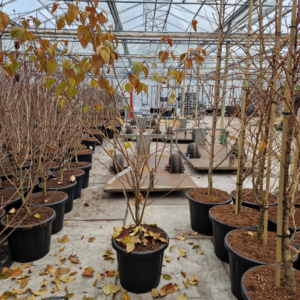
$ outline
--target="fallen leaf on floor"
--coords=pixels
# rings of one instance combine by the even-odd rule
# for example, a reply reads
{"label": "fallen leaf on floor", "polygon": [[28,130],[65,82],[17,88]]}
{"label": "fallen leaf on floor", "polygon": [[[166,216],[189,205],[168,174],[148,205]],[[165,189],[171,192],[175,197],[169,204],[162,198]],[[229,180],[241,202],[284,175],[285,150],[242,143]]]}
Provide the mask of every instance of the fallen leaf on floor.
{"label": "fallen leaf on floor", "polygon": [[192,285],[194,285],[198,283],[198,279],[196,275],[193,275],[189,280],[188,278],[188,283]]}
{"label": "fallen leaf on floor", "polygon": [[39,291],[35,291],[31,290],[31,293],[35,295],[36,296],[40,296],[44,294],[47,290],[48,289],[40,289]]}
{"label": "fallen leaf on floor", "polygon": [[163,274],[162,277],[166,280],[170,280],[173,278],[168,274]]}
{"label": "fallen leaf on floor", "polygon": [[146,212],[146,215],[151,215],[152,214],[150,210],[147,214]]}
{"label": "fallen leaf on floor", "polygon": [[88,242],[92,242],[95,241],[96,238],[94,237],[90,237],[92,238],[89,238]]}
{"label": "fallen leaf on floor", "polygon": [[178,284],[174,284],[174,287],[176,291],[180,289],[180,286]]}
{"label": "fallen leaf on floor", "polygon": [[55,293],[57,290],[54,288],[52,288],[51,293]]}
{"label": "fallen leaf on floor", "polygon": [[21,288],[27,287],[25,286],[27,285],[29,280],[31,279],[29,278],[25,279],[22,279],[15,281],[21,285]]}
{"label": "fallen leaf on floor", "polygon": [[186,277],[186,272],[182,271],[181,272],[184,277],[185,279]]}
{"label": "fallen leaf on floor", "polygon": [[81,238],[81,241],[84,237],[84,234]]}
{"label": "fallen leaf on floor", "polygon": [[68,221],[66,221],[62,224],[65,226],[68,225]]}
{"label": "fallen leaf on floor", "polygon": [[195,242],[192,242],[185,240],[185,243],[189,245],[193,244]]}
{"label": "fallen leaf on floor", "polygon": [[179,234],[182,236],[184,236],[184,234],[182,233]]}
{"label": "fallen leaf on floor", "polygon": [[46,279],[44,279],[40,286],[43,287],[47,287],[48,283]]}
{"label": "fallen leaf on floor", "polygon": [[76,277],[68,276],[62,276],[61,275],[60,280],[66,283],[72,282],[75,278]]}
{"label": "fallen leaf on floor", "polygon": [[195,252],[199,255],[202,255],[203,253],[203,251],[197,251]]}
{"label": "fallen leaf on floor", "polygon": [[107,277],[113,277],[115,274],[115,270],[112,270],[107,273]]}
{"label": "fallen leaf on floor", "polygon": [[11,277],[15,277],[19,275],[23,272],[21,269],[17,268],[18,269],[13,270],[10,275]]}
{"label": "fallen leaf on floor", "polygon": [[75,263],[79,263],[79,259],[77,258],[73,258],[72,257],[71,262]]}
{"label": "fallen leaf on floor", "polygon": [[119,290],[119,288],[115,285],[112,283],[108,283],[103,287],[103,291],[107,296],[111,294],[112,293],[117,293]]}
{"label": "fallen leaf on floor", "polygon": [[185,240],[185,237],[176,237],[176,239],[183,241]]}
{"label": "fallen leaf on floor", "polygon": [[169,251],[171,252],[174,246],[173,245],[171,246],[170,247]]}
{"label": "fallen leaf on floor", "polygon": [[168,264],[171,260],[171,258],[170,257],[165,255],[166,262],[168,262]]}
{"label": "fallen leaf on floor", "polygon": [[184,284],[187,289],[188,287],[188,283],[184,281],[183,280],[183,284]]}
{"label": "fallen leaf on floor", "polygon": [[179,248],[178,249],[181,257],[185,257],[186,255],[186,250]]}
{"label": "fallen leaf on floor", "polygon": [[200,245],[195,245],[191,248],[193,249],[200,248]]}
{"label": "fallen leaf on floor", "polygon": [[[12,293],[15,294],[20,295],[25,293],[26,291],[23,289],[17,289],[19,290],[14,289]],[[2,300],[2,297],[1,298]]]}
{"label": "fallen leaf on floor", "polygon": [[121,289],[122,294],[123,293],[127,293],[127,289],[126,291],[122,286]]}
{"label": "fallen leaf on floor", "polygon": [[107,250],[103,253],[103,257],[105,257],[109,256],[113,254],[113,251],[112,251],[108,249],[109,250]]}
{"label": "fallen leaf on floor", "polygon": [[101,226],[98,228],[102,229],[104,227]]}
{"label": "fallen leaf on floor", "polygon": [[160,297],[159,296],[159,295],[156,289],[154,287],[151,292],[151,296],[154,298]]}
{"label": "fallen leaf on floor", "polygon": [[55,257],[53,256],[57,256],[57,254],[50,254],[50,256]]}
{"label": "fallen leaf on floor", "polygon": [[65,247],[64,247],[60,249],[59,252],[60,252],[64,251]]}
{"label": "fallen leaf on floor", "polygon": [[84,272],[81,274],[84,275],[88,276],[93,277],[93,275],[94,269],[91,267],[87,267],[89,268],[85,268]]}
{"label": "fallen leaf on floor", "polygon": [[162,287],[161,290],[162,291],[167,294],[171,294],[175,292],[176,291],[174,285],[171,283],[169,283],[169,284]]}
{"label": "fallen leaf on floor", "polygon": [[84,296],[82,300],[93,300],[93,298],[86,296]]}
{"label": "fallen leaf on floor", "polygon": [[97,273],[97,278],[100,279],[104,279],[105,277],[106,276],[102,273],[100,274],[101,273]]}
{"label": "fallen leaf on floor", "polygon": [[22,270],[23,270],[27,268],[30,268],[32,265],[32,263],[24,263],[18,268]]}
{"label": "fallen leaf on floor", "polygon": [[85,206],[89,207],[90,206],[86,201],[83,206]]}
{"label": "fallen leaf on floor", "polygon": [[98,279],[95,279],[93,283],[94,288],[95,287]]}
{"label": "fallen leaf on floor", "polygon": [[197,232],[190,232],[191,235],[197,235],[199,233]]}
{"label": "fallen leaf on floor", "polygon": [[131,298],[128,294],[124,293],[122,295],[123,300],[130,300]]}
{"label": "fallen leaf on floor", "polygon": [[61,243],[65,243],[69,241],[69,239],[67,235],[64,235],[62,239],[58,241]]}
{"label": "fallen leaf on floor", "polygon": [[188,300],[188,298],[185,292],[184,294],[180,295],[177,300]]}

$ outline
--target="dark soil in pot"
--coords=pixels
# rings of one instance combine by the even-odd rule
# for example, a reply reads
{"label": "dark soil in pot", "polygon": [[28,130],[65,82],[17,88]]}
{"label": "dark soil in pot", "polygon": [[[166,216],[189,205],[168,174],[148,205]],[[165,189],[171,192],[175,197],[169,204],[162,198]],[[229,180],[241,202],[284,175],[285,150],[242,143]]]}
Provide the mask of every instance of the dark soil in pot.
{"label": "dark soil in pot", "polygon": [[[70,169],[70,171],[64,169],[63,171],[63,175],[65,178],[69,178],[74,175],[76,179],[77,184],[74,191],[74,200],[79,199],[77,198],[81,197],[82,189],[82,182],[84,174],[84,170],[80,169]],[[60,171],[57,171],[53,173],[53,177],[54,176],[58,178],[60,175]]]}
{"label": "dark soil in pot", "polygon": [[213,233],[212,223],[209,217],[209,209],[213,207],[218,205],[229,204],[231,201],[229,194],[227,192],[217,189],[213,189],[213,197],[208,196],[208,188],[197,188],[199,189],[194,189],[187,192],[186,196],[189,201],[190,214],[191,224],[191,228],[195,231],[207,235],[212,235]]}
{"label": "dark soil in pot", "polygon": [[[68,195],[68,199],[65,205],[65,213],[66,213],[70,212],[73,208],[74,192],[77,182],[70,182],[68,178],[63,179],[63,181],[61,182],[59,182],[58,178],[52,178],[47,181],[47,185],[46,190],[49,191],[60,191],[64,192]],[[42,188],[41,184],[39,187]]]}
{"label": "dark soil in pot", "polygon": [[[260,210],[259,205],[257,202],[253,192],[253,189],[248,189],[244,188],[242,191],[242,205],[247,207],[255,209]],[[268,203],[269,206],[273,206],[278,204],[278,198],[277,196],[273,194],[269,194],[269,198]],[[231,191],[230,195],[232,199],[234,204],[235,204],[236,194],[236,190],[232,190],[234,191]]]}
{"label": "dark soil in pot", "polygon": [[284,269],[281,270],[281,287],[276,288],[276,284],[275,280],[276,276],[276,266],[272,265],[264,265],[251,268],[243,275],[241,284],[242,288],[242,292],[245,300],[252,300],[279,299],[300,300],[300,271],[294,271],[294,274],[296,282],[297,291],[290,291],[285,289],[284,286],[285,281],[284,274]]}
{"label": "dark soil in pot", "polygon": [[16,190],[0,189],[0,207],[4,206],[5,210],[8,212],[13,208],[17,209],[21,207],[22,204],[21,199],[18,192]]}
{"label": "dark soil in pot", "polygon": [[[271,231],[277,232],[277,208],[275,207],[270,207],[268,213],[268,230]],[[297,231],[300,231],[300,207],[295,207],[295,224],[297,228],[296,232]],[[289,225],[290,231],[294,232],[293,218],[290,215],[289,221]]]}
{"label": "dark soil in pot", "polygon": [[226,234],[234,229],[243,228],[248,230],[252,230],[257,228],[257,226],[259,215],[258,211],[247,207],[243,207],[240,214],[235,214],[235,207],[229,203],[225,205],[217,206],[212,207],[209,211],[209,216],[212,222],[213,226],[214,248],[215,253],[217,257],[221,260],[225,262],[229,262],[228,252],[224,245],[224,241]]}
{"label": "dark soil in pot", "polygon": [[[14,190],[19,189],[19,178],[12,178],[12,179],[4,181],[3,181],[1,186],[3,189]],[[34,179],[30,178],[26,177],[28,178],[23,178],[23,184],[22,182],[23,188],[23,190],[25,194],[30,190],[33,183]],[[38,191],[38,187],[39,181],[37,181],[33,190],[33,192],[34,192]]]}
{"label": "dark soil in pot", "polygon": [[[146,293],[157,287],[160,281],[163,261],[164,251],[168,246],[168,244],[149,237],[142,237],[143,233],[140,237],[141,240],[145,238],[149,241],[144,246],[144,243],[136,244],[133,252],[127,253],[124,245],[118,242],[112,237],[112,247],[116,250],[117,254],[120,282],[123,288],[130,292],[137,293]],[[169,241],[167,233],[158,227],[143,224],[142,226],[148,231],[152,231],[154,233],[159,233],[161,237]]]}
{"label": "dark soil in pot", "polygon": [[[92,164],[92,157],[93,151],[89,149],[82,149],[84,150],[79,150],[77,154],[78,162],[88,162]],[[72,162],[75,162],[75,157],[73,157]]]}
{"label": "dark soil in pot", "polygon": [[[7,217],[10,222],[14,217],[13,223],[6,229],[6,233],[12,233],[7,237],[12,260],[19,262],[31,262],[39,259],[45,256],[49,252],[51,239],[52,223],[56,217],[56,213],[52,208],[46,207],[39,207],[35,209],[31,208],[31,215],[24,218],[27,213],[24,209],[16,210],[15,214],[8,214],[3,217],[0,222],[0,227],[6,227]],[[34,217],[37,213],[40,217],[38,218]]]}
{"label": "dark soil in pot", "polygon": [[[251,268],[255,266],[261,265],[272,264],[276,262],[276,234],[273,232],[268,232],[268,239],[267,244],[265,247],[262,242],[256,240],[256,231],[249,231],[242,229],[238,229],[230,232],[226,235],[225,240],[225,246],[229,252],[230,272],[230,276],[232,292],[238,300],[243,300],[241,288],[241,280],[244,273]],[[298,259],[298,255],[294,260],[295,263]]]}
{"label": "dark soil in pot", "polygon": [[28,199],[28,204],[31,206],[37,207],[42,206],[49,207],[54,209],[56,213],[56,217],[53,222],[52,225],[52,234],[54,234],[62,230],[63,226],[64,218],[65,205],[68,199],[68,195],[64,192],[62,192],[48,191],[45,196],[44,196],[42,192],[37,193],[33,194],[29,200]]}
{"label": "dark soil in pot", "polygon": [[82,179],[82,189],[87,188],[89,184],[89,174],[92,167],[92,165],[90,163],[86,162],[81,162],[75,163],[77,162],[73,162],[69,164],[72,169],[75,168],[81,169],[85,172]]}

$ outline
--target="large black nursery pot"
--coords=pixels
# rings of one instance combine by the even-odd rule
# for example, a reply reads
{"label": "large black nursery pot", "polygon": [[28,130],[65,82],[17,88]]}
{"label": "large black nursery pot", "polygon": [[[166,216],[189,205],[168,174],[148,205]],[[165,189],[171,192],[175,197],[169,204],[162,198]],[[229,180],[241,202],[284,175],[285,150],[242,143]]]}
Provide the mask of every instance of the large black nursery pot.
{"label": "large black nursery pot", "polygon": [[212,215],[211,215],[209,211],[209,217],[212,222],[213,227],[214,247],[214,251],[217,257],[222,261],[229,263],[229,257],[227,249],[225,248],[224,241],[226,235],[231,231],[235,229],[242,228],[246,230],[256,230],[258,226],[252,227],[243,227],[228,225],[217,219]]}
{"label": "large black nursery pot", "polygon": [[[225,246],[228,251],[229,255],[230,272],[231,288],[234,295],[238,300],[244,300],[242,293],[241,287],[241,283],[242,277],[246,271],[256,266],[263,265],[268,265],[268,263],[266,263],[250,259],[243,256],[237,252],[233,249],[231,247],[228,242],[227,238],[231,232],[230,232],[226,235],[225,240]],[[295,264],[298,260],[298,254],[294,259]]]}
{"label": "large black nursery pot", "polygon": [[82,140],[81,143],[87,146],[87,148],[93,151],[94,153],[96,145],[97,144],[97,140]]}
{"label": "large black nursery pot", "polygon": [[[19,209],[21,207],[22,203],[21,196],[20,198],[19,194],[15,194],[17,195],[13,199],[8,202],[7,203],[4,199],[3,204],[4,205],[6,206],[4,207],[7,212],[9,212],[12,208]],[[2,197],[0,194],[0,208],[1,206]]]}
{"label": "large black nursery pot", "polygon": [[[78,162],[88,162],[92,164],[92,153],[93,155],[92,149],[90,153],[81,153],[83,154],[78,153],[77,156]],[[75,157],[73,157],[72,162],[75,162]]]}
{"label": "large black nursery pot", "polygon": [[213,206],[220,205],[229,204],[231,201],[231,199],[225,202],[219,203],[211,203],[199,202],[195,200],[188,195],[189,191],[186,194],[186,196],[189,201],[190,214],[191,224],[191,228],[195,231],[201,234],[209,235],[213,235],[213,230],[212,223],[209,217],[209,212],[210,208],[215,207]]}
{"label": "large black nursery pot", "polygon": [[[71,183],[69,186],[56,188],[46,188],[46,191],[60,191],[64,192],[68,195],[68,199],[65,204],[65,209],[64,213],[68,213],[68,212],[72,211],[73,207],[74,194],[75,188],[77,184],[76,180],[75,182]],[[39,185],[40,188],[43,188],[41,187],[43,186]]]}
{"label": "large black nursery pot", "polygon": [[65,193],[65,195],[64,199],[63,199],[58,202],[46,204],[48,203],[46,203],[42,205],[32,204],[27,204],[30,206],[37,207],[46,206],[44,207],[49,207],[55,210],[56,214],[56,216],[52,224],[52,232],[50,233],[54,234],[57,233],[62,230],[63,226],[65,209],[66,202],[68,201],[68,194]]}
{"label": "large black nursery pot", "polygon": [[92,167],[91,163],[87,163],[87,166],[81,167],[76,167],[76,169],[82,169],[85,173],[83,174],[82,181],[82,189],[87,188],[89,184],[89,174]]}
{"label": "large black nursery pot", "polygon": [[[253,209],[260,210],[260,205],[258,203],[254,203],[243,201],[242,200],[242,205],[246,207],[248,207]],[[230,192],[230,196],[232,200],[234,205],[235,205],[235,201],[236,199],[232,194],[232,192]],[[268,203],[268,206],[273,206],[278,204],[278,201],[274,203]],[[274,195],[278,198],[276,194]]]}
{"label": "large black nursery pot", "polygon": [[[95,137],[97,141],[96,140],[96,145],[101,146],[103,142],[103,136],[101,134],[93,133],[93,137]],[[103,126],[98,126],[98,129],[102,131],[103,133]]]}
{"label": "large black nursery pot", "polygon": [[[49,252],[51,239],[52,224],[56,216],[55,210],[52,209],[53,213],[51,217],[45,221],[39,224],[31,226],[8,226],[5,231],[8,236],[7,238],[9,246],[12,261],[23,263],[35,261],[45,256]],[[5,216],[2,216],[0,223],[0,227],[5,228],[6,226],[5,220]]]}
{"label": "large black nursery pot", "polygon": [[[135,293],[145,293],[149,292],[154,288],[158,286],[160,281],[164,254],[164,250],[168,247],[168,243],[162,244],[161,248],[157,250],[148,252],[132,252],[127,254],[126,249],[121,248],[113,238],[112,241],[112,247],[116,250],[117,254],[119,272],[120,282],[123,288],[130,292]],[[165,230],[166,238],[169,242],[169,238]]]}

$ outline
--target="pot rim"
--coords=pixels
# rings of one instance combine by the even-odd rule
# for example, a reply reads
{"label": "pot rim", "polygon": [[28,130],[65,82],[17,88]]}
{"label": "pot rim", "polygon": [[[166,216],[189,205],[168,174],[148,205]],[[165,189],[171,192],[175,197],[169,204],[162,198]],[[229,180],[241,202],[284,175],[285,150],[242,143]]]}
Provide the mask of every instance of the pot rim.
{"label": "pot rim", "polygon": [[212,215],[211,214],[209,209],[209,217],[211,220],[223,225],[236,229],[240,229],[239,228],[250,230],[251,229],[257,229],[257,226],[249,227],[241,226],[226,224],[221,221],[217,219]]}
{"label": "pot rim", "polygon": [[[74,174],[75,178],[80,178],[84,176],[85,175],[85,171],[80,168],[69,168],[72,169],[79,169],[83,171],[83,173],[75,175]],[[59,171],[59,170],[54,171],[56,172],[52,172],[52,177],[53,175],[56,179],[57,177],[53,174],[55,173]]]}
{"label": "pot rim", "polygon": [[[229,244],[227,239],[230,234],[231,233],[238,229],[235,229],[226,234],[224,241],[224,245],[228,252],[231,251],[237,256],[241,259],[246,260],[252,263],[259,265],[272,265],[276,264],[276,262],[272,263],[268,263],[254,260],[250,258],[244,256],[239,253],[232,248]],[[299,255],[299,254],[294,258],[293,263],[298,259]],[[283,263],[280,264],[283,265]]]}
{"label": "pot rim", "polygon": [[[93,154],[93,150],[87,148],[85,148],[91,152],[89,153],[77,153],[77,156],[88,155],[92,155]],[[81,150],[86,150],[84,149],[83,149]]]}
{"label": "pot rim", "polygon": [[[0,187],[0,189],[2,189],[6,190],[4,189],[9,190],[15,190],[17,189],[12,187],[10,188],[6,188]],[[23,189],[28,190],[26,189],[31,188],[31,186],[24,186]],[[39,180],[38,179],[35,185],[35,187],[40,184]]]}
{"label": "pot rim", "polygon": [[[156,250],[145,252],[138,252],[132,251],[134,252],[127,253],[126,249],[124,249],[119,246],[114,238],[112,238],[112,245],[114,249],[118,252],[121,252],[122,254],[129,255],[133,255],[141,257],[154,254],[159,253],[165,250],[169,245],[169,243],[168,243],[162,244],[164,245],[160,248]],[[162,228],[158,227],[160,229],[166,234],[166,238],[168,242],[169,242],[169,237],[167,233]]]}
{"label": "pot rim", "polygon": [[1,218],[0,223],[1,227],[8,229],[13,229],[19,231],[24,230],[35,229],[44,225],[50,222],[54,221],[54,220],[56,217],[56,213],[54,209],[53,208],[49,208],[53,210],[53,213],[51,217],[50,217],[46,220],[40,223],[29,227],[30,226],[8,226],[3,222],[5,215]]}
{"label": "pot rim", "polygon": [[[37,204],[33,204],[27,203],[27,205],[37,207],[43,207],[41,206],[47,207],[51,207],[57,204],[60,204],[67,201],[69,197],[68,198],[68,194],[63,191],[59,191],[59,192],[63,192],[65,194],[65,198],[57,202],[53,203]],[[35,195],[43,192],[39,192],[34,194],[32,195]]]}
{"label": "pot rim", "polygon": [[[70,185],[63,187],[54,188],[50,188],[46,187],[46,190],[53,191],[60,191],[60,189],[62,189],[69,188],[74,186],[74,188],[77,184],[77,181],[74,182]],[[42,185],[41,187],[39,183],[39,187],[42,188],[43,188]]]}
{"label": "pot rim", "polygon": [[[268,221],[272,222],[272,223],[276,224],[277,227],[277,221],[275,221],[271,219],[268,217]],[[294,229],[294,227],[290,226],[289,225],[289,229],[295,230]],[[300,231],[300,229],[298,226],[296,229],[297,232]]]}
{"label": "pot rim", "polygon": [[[260,205],[258,203],[254,203],[241,200],[243,201],[241,202],[246,204],[258,206]],[[278,205],[278,200],[277,201],[277,202],[272,203],[268,203],[268,206],[273,206]],[[233,199],[237,199],[232,195],[232,191],[231,190],[230,195],[232,198]],[[278,199],[278,196],[277,195],[273,193],[273,196],[274,194],[277,198]]]}
{"label": "pot rim", "polygon": [[3,211],[0,215],[0,221],[2,218],[6,213],[5,207],[4,209],[3,207]]}
{"label": "pot rim", "polygon": [[[192,201],[196,203],[199,203],[204,205],[213,206],[227,204],[229,204],[232,200],[231,198],[228,200],[224,202],[216,203],[210,203],[197,201],[192,198],[187,194],[192,190],[199,189],[197,188],[194,189],[192,189],[186,192],[186,195],[187,199]],[[229,193],[228,195],[230,196]]]}
{"label": "pot rim", "polygon": [[82,167],[70,168],[73,169],[81,169],[86,170],[84,169],[89,170],[91,170],[92,166],[92,164],[88,162],[85,162],[89,164],[90,165]]}

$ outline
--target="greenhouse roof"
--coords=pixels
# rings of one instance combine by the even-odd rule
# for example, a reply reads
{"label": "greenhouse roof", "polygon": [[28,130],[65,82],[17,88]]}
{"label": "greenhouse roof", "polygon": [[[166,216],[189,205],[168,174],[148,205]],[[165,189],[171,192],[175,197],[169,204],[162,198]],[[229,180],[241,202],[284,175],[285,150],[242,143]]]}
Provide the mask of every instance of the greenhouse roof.
{"label": "greenhouse roof", "polygon": [[[208,51],[204,66],[209,69],[215,67],[216,57],[218,22],[218,13],[220,6],[220,1],[190,0],[128,0],[105,1],[99,0],[98,12],[105,11],[109,17],[106,26],[113,25],[113,31],[119,40],[118,52],[121,57],[118,63],[120,68],[131,68],[131,59],[144,60],[148,62],[153,61],[159,63],[158,56],[159,51],[166,49],[169,45],[160,41],[163,35],[169,35],[173,40],[172,51],[176,57],[175,61],[170,61],[167,65],[179,66],[179,56],[190,48],[196,48],[199,44]],[[66,12],[68,8],[68,3],[77,1],[67,0],[2,0],[1,9],[8,14],[13,24],[18,24],[21,18],[36,17],[41,21],[40,32],[50,37],[53,36],[56,24],[56,19]],[[226,41],[231,42],[231,51],[240,59],[245,55],[245,51],[239,46],[233,45],[236,40],[240,42],[245,40],[249,13],[249,0],[244,1],[227,0],[224,9],[224,29],[228,35]],[[78,40],[75,27],[66,27],[59,32],[65,39],[69,39],[72,49],[81,55],[88,55],[92,53],[92,45],[83,50]],[[273,19],[276,6],[276,0],[263,0],[263,25],[267,24]],[[282,23],[282,33],[287,35],[289,23],[290,1],[284,0],[284,19]],[[258,30],[258,1],[254,0],[252,23],[252,31]],[[4,35],[2,43],[4,51],[13,46],[8,34]],[[79,7],[83,10],[93,0],[79,0]],[[267,35],[275,35],[274,23],[268,27]],[[192,29],[192,20],[197,20],[197,33]],[[51,10],[55,2],[60,4],[58,8],[52,15]],[[255,45],[251,47],[252,55],[256,53]],[[274,37],[269,46],[272,50]],[[225,51],[225,44],[222,50]]]}

